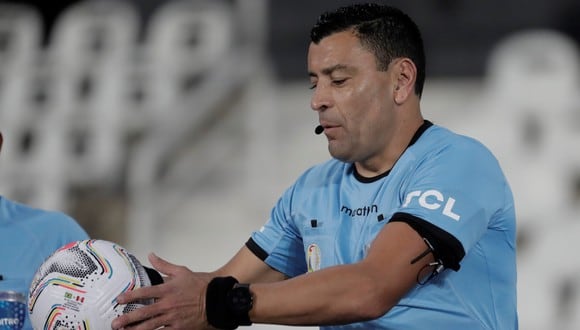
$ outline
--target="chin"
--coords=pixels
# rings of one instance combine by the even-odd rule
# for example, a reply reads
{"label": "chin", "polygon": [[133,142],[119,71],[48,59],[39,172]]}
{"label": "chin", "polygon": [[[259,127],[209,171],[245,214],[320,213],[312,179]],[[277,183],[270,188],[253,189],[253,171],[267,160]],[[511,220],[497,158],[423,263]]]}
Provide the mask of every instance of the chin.
{"label": "chin", "polygon": [[329,152],[332,157],[340,161],[347,163],[353,163],[352,154],[344,152],[344,150],[337,150],[337,148],[333,148],[329,144]]}

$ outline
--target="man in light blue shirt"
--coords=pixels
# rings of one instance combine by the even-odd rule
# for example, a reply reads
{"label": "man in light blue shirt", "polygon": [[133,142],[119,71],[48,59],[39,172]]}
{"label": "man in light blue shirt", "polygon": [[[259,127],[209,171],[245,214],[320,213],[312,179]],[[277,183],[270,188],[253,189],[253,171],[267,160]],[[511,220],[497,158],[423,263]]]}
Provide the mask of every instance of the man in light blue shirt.
{"label": "man in light blue shirt", "polygon": [[454,133],[425,121],[414,136],[410,144],[391,170],[373,177],[362,177],[351,164],[333,160],[312,168],[302,175],[284,194],[272,212],[270,219],[262,229],[254,233],[247,246],[273,268],[291,277],[337,265],[361,262],[378,234],[388,223],[403,222],[416,231],[434,251],[438,264],[426,272],[418,282],[388,313],[372,321],[334,327],[322,327],[329,329],[513,329],[516,322],[516,304],[515,233],[514,208],[510,189],[495,159],[484,146],[472,139]]}
{"label": "man in light blue shirt", "polygon": [[312,91],[311,106],[320,119],[315,134],[325,133],[332,159],[307,170],[286,190],[273,209],[269,219],[228,263],[212,273],[196,273],[152,255],[149,260],[155,268],[169,277],[164,284],[127,293],[117,297],[120,303],[155,297],[156,303],[115,319],[112,325],[115,330],[142,320],[137,329],[155,329],[164,325],[174,329],[206,329],[208,324],[219,329],[231,329],[254,323],[319,326],[324,329],[439,329],[452,330],[517,329],[516,287],[515,214],[512,193],[495,157],[479,141],[456,134],[423,118],[420,103],[425,77],[425,58],[420,30],[408,16],[396,8],[375,4],[357,4],[322,14],[312,30],[307,63]]}

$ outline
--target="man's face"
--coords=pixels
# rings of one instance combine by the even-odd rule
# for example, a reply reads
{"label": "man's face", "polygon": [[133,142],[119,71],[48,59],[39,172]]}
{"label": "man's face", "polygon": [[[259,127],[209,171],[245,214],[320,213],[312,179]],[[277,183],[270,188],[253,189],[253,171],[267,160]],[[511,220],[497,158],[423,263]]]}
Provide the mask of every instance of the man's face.
{"label": "man's face", "polygon": [[319,44],[310,43],[308,54],[308,69],[313,91],[311,102],[312,109],[318,112],[320,124],[325,128],[324,132],[329,142],[329,152],[335,158],[348,162],[361,162],[368,161],[377,156],[386,148],[393,123],[393,111],[394,105],[392,97],[393,85],[391,71],[378,71],[374,54],[363,48],[358,39],[350,30],[333,34],[321,40]]}

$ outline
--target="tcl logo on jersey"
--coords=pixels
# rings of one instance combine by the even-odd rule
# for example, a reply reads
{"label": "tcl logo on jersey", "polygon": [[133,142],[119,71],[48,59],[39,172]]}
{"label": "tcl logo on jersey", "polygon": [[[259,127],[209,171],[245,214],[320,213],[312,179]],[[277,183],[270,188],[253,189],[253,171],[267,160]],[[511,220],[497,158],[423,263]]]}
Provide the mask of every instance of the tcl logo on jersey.
{"label": "tcl logo on jersey", "polygon": [[407,207],[416,197],[420,206],[426,208],[430,210],[436,210],[443,207],[442,214],[447,216],[456,221],[460,221],[460,215],[453,212],[453,207],[455,203],[455,199],[451,197],[445,199],[442,193],[436,190],[432,190],[422,191],[416,190],[418,191],[413,191],[407,194],[403,207]]}

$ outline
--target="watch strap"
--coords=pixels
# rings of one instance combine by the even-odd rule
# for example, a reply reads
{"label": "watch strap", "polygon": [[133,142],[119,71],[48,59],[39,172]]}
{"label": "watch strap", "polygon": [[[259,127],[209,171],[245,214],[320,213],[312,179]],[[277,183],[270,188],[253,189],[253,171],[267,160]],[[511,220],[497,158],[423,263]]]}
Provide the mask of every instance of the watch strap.
{"label": "watch strap", "polygon": [[249,312],[253,305],[253,298],[249,288],[249,284],[239,284],[238,280],[233,277],[229,276],[227,277],[214,277],[208,284],[206,292],[206,312],[207,322],[215,328],[227,330],[236,329],[241,325],[251,325],[252,323],[249,317]]}

